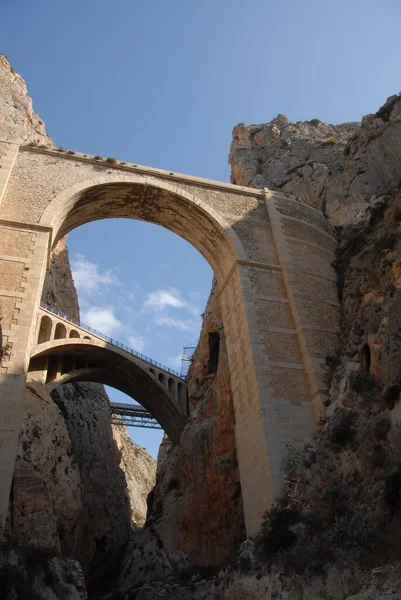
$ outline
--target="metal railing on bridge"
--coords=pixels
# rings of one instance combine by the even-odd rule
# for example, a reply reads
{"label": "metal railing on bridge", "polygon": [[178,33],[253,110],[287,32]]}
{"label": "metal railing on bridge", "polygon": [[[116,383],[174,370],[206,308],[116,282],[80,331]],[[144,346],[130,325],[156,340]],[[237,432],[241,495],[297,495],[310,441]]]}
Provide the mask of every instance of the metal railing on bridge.
{"label": "metal railing on bridge", "polygon": [[74,318],[64,313],[57,308],[49,305],[41,301],[40,304],[41,308],[58,316],[66,320],[67,321],[76,325],[90,333],[91,333],[111,344],[165,371],[185,381],[185,376],[167,366],[162,364],[147,356],[121,343]]}
{"label": "metal railing on bridge", "polygon": [[152,415],[152,414],[140,405],[136,404],[130,404],[110,402],[111,412],[111,423],[115,425],[124,425],[142,428],[157,429],[163,429],[160,425]]}

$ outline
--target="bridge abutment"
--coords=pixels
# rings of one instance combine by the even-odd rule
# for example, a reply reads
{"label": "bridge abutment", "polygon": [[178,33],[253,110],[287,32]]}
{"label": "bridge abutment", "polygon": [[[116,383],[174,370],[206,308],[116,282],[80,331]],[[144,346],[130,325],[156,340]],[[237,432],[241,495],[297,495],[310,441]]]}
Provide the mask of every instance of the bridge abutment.
{"label": "bridge abutment", "polygon": [[2,358],[0,372],[0,528],[4,525],[12,479],[22,416],[23,412],[25,379],[35,335],[36,317],[42,292],[48,252],[49,232],[42,229],[2,220],[0,224],[0,311],[2,335]]}

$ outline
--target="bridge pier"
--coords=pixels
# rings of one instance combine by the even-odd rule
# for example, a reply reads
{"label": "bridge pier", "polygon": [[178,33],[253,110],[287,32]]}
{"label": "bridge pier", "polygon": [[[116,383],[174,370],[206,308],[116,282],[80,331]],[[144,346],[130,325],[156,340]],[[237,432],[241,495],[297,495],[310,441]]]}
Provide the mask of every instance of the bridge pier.
{"label": "bridge pier", "polygon": [[3,345],[0,375],[0,532],[4,526],[7,510],[23,410],[25,383],[31,348],[35,342],[36,317],[42,292],[49,246],[49,230],[45,228],[13,223],[2,220],[0,224],[0,311]]}

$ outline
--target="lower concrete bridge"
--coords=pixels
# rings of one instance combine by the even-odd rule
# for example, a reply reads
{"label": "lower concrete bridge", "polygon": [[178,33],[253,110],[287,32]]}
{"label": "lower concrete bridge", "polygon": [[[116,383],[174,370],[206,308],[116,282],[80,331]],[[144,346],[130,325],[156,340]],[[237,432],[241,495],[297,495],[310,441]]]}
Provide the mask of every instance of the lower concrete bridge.
{"label": "lower concrete bridge", "polygon": [[[177,443],[188,415],[187,383],[179,373],[91,328],[51,306],[42,303],[39,310],[35,338],[36,343],[32,348],[27,381],[38,381],[46,385],[47,390],[51,392],[61,384],[82,381],[101,383],[120,390],[141,404],[145,412],[152,417],[166,432],[173,443]],[[145,416],[142,412],[142,421]]]}

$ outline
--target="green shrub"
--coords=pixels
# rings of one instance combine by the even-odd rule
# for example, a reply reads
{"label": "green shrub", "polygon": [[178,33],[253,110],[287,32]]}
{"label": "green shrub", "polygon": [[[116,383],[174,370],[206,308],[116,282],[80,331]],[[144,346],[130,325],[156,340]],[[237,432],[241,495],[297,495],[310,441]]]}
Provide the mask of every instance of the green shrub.
{"label": "green shrub", "polygon": [[383,395],[383,400],[386,407],[392,410],[398,401],[401,390],[401,386],[399,383],[395,383],[388,386],[385,391]]}
{"label": "green shrub", "polygon": [[341,363],[341,356],[338,354],[332,354],[334,355],[329,355],[325,357],[325,361],[327,366],[331,369],[333,370],[337,368]]}
{"label": "green shrub", "polygon": [[354,439],[356,431],[355,425],[359,415],[354,411],[347,411],[333,417],[334,421],[328,436],[330,441],[338,447],[344,447]]}
{"label": "green shrub", "polygon": [[321,122],[319,119],[315,118],[311,120],[310,119],[309,123],[314,126],[318,126]]}
{"label": "green shrub", "polygon": [[400,507],[401,501],[401,467],[400,467],[385,479],[384,494],[384,499],[387,506],[393,513]]}
{"label": "green shrub", "polygon": [[106,160],[107,163],[115,165],[116,163],[117,165],[117,160],[115,158],[111,157],[107,157]]}
{"label": "green shrub", "polygon": [[100,155],[95,155],[94,158],[96,160],[103,160],[103,157],[99,156]]}
{"label": "green shrub", "polygon": [[368,372],[357,371],[353,371],[350,375],[349,381],[351,389],[361,396],[366,400],[371,399],[376,388],[376,382],[372,375]]}
{"label": "green shrub", "polygon": [[397,223],[401,221],[401,208],[399,205],[395,210],[394,215],[394,219]]}
{"label": "green shrub", "polygon": [[385,251],[385,250],[389,251],[393,249],[396,245],[398,241],[398,236],[393,232],[386,232],[377,239],[374,244],[375,249],[379,251]]}
{"label": "green shrub", "polygon": [[374,433],[374,437],[378,440],[383,440],[387,438],[387,435],[391,428],[391,421],[388,417],[383,417],[375,424],[373,432]]}
{"label": "green shrub", "polygon": [[284,472],[299,471],[301,467],[301,451],[292,446],[287,444],[285,447],[285,453],[281,461],[281,466]]}
{"label": "green shrub", "polygon": [[297,535],[289,528],[301,521],[301,515],[298,511],[286,507],[282,501],[276,501],[275,505],[263,514],[264,519],[260,531],[255,540],[256,548],[259,555],[265,560],[271,558],[282,550],[288,549],[296,542]]}

